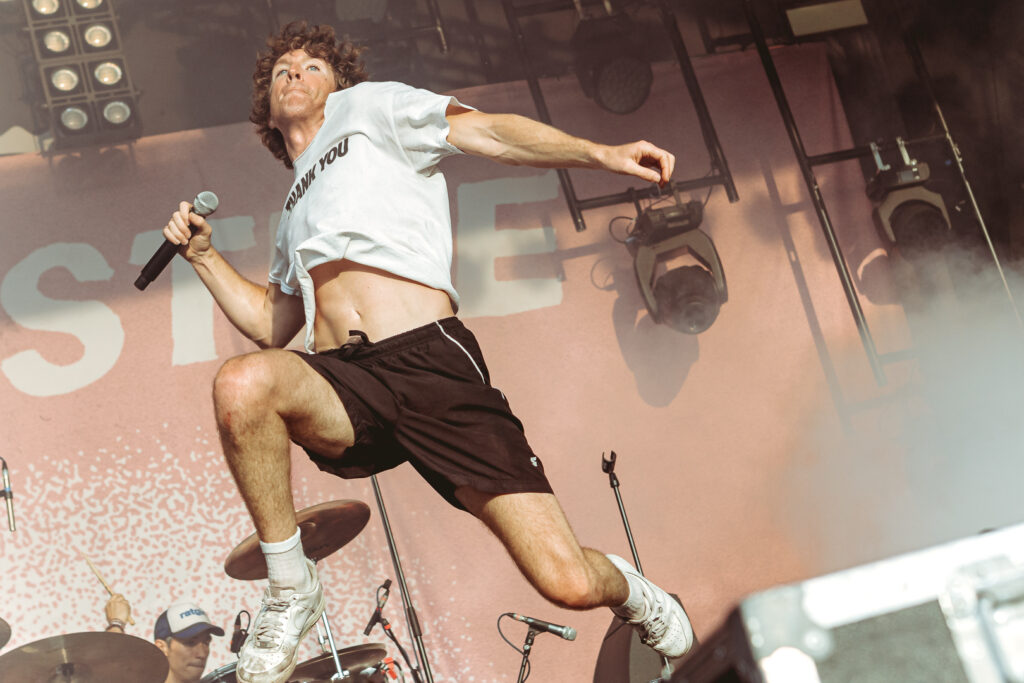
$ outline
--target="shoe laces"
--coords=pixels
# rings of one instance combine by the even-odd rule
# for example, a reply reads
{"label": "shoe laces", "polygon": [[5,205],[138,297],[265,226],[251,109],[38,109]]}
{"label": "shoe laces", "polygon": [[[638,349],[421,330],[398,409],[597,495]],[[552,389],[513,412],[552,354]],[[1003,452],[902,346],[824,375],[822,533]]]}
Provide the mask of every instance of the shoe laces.
{"label": "shoe laces", "polygon": [[290,603],[289,598],[277,597],[265,597],[263,601],[263,608],[255,626],[254,637],[258,648],[276,648],[281,641],[284,634],[284,623]]}
{"label": "shoe laces", "polygon": [[642,586],[643,598],[648,607],[648,612],[646,616],[639,624],[643,639],[656,641],[661,639],[668,632],[669,626],[666,618],[667,614],[666,606],[663,600],[659,600],[655,592],[648,587],[645,582]]}

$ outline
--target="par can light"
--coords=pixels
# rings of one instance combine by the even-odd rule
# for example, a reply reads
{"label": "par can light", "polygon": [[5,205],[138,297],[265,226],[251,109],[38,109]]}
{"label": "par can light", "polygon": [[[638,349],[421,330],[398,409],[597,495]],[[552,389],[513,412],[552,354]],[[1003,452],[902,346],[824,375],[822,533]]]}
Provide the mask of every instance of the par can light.
{"label": "par can light", "polygon": [[120,100],[116,100],[106,104],[103,108],[103,116],[106,121],[113,125],[122,125],[131,117],[132,113],[130,106],[125,102]]}
{"label": "par can light", "polygon": [[88,123],[88,115],[84,109],[75,106],[71,106],[66,108],[61,112],[60,117],[61,124],[70,131],[79,131],[85,127]]}
{"label": "par can light", "polygon": [[112,32],[105,24],[93,24],[85,29],[83,36],[87,45],[94,49],[100,49],[109,45],[112,39]]}
{"label": "par can light", "polygon": [[59,54],[66,52],[70,48],[71,44],[70,36],[66,32],[59,30],[53,30],[46,32],[43,38],[43,45],[50,53]]}
{"label": "par can light", "polygon": [[96,80],[101,84],[105,86],[112,86],[117,84],[122,79],[123,71],[117,63],[110,61],[99,63],[95,68],[93,73]]}
{"label": "par can light", "polygon": [[55,14],[60,9],[59,0],[32,0],[31,5],[35,12],[41,15],[48,16]]}
{"label": "par can light", "polygon": [[79,75],[73,68],[63,67],[53,71],[50,77],[50,81],[54,88],[63,92],[69,92],[74,90],[78,85],[80,81]]}

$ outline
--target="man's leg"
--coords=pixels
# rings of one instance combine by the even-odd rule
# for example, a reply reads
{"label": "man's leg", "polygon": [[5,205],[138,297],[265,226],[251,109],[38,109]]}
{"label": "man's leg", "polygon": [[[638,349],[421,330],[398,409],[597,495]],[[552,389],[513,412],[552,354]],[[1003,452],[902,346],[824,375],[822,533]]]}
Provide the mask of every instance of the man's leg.
{"label": "man's leg", "polygon": [[470,512],[483,521],[501,541],[522,573],[543,596],[557,605],[571,609],[587,609],[602,606],[611,607],[616,614],[637,626],[642,641],[664,655],[677,658],[689,650],[693,642],[692,628],[682,607],[663,590],[641,576],[621,558],[610,559],[596,550],[580,547],[558,502],[552,494],[542,493],[485,494],[468,488],[460,488],[455,495]]}
{"label": "man's leg", "polygon": [[497,536],[529,582],[549,601],[567,609],[588,609],[601,606],[617,607],[628,599],[629,589],[624,577],[602,553],[580,546],[555,496],[547,493],[522,493],[496,496],[461,487],[456,494],[457,498]]}
{"label": "man's leg", "polygon": [[270,584],[241,651],[235,673],[240,683],[280,683],[286,680],[296,665],[298,644],[323,613],[324,605],[323,592],[313,563],[305,557],[296,523],[290,478],[290,440],[294,440],[326,455],[339,455],[353,443],[354,429],[341,401],[328,382],[293,352],[268,350],[231,359],[218,371],[213,391],[216,416],[226,460],[253,521],[267,562]]}
{"label": "man's leg", "polygon": [[296,528],[290,482],[290,440],[295,440],[325,455],[338,455],[353,443],[354,435],[352,424],[339,398],[326,380],[292,352],[271,349],[232,358],[224,364],[215,378],[213,392],[216,417],[225,457],[261,540],[268,543],[283,541],[293,534]]}

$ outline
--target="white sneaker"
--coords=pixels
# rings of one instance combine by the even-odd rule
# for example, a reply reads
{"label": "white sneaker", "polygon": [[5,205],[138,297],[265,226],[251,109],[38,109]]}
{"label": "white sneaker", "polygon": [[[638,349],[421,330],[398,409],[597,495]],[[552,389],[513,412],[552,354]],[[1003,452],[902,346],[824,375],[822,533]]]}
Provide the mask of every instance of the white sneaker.
{"label": "white sneaker", "polygon": [[620,614],[619,616],[636,627],[642,643],[650,647],[662,655],[671,658],[680,657],[689,651],[693,644],[694,637],[692,628],[684,609],[673,597],[641,575],[627,562],[620,557],[610,554],[606,556],[625,576],[630,585],[640,588],[645,606],[645,612],[641,617],[629,618]]}
{"label": "white sneaker", "polygon": [[323,590],[317,576],[315,565],[306,559],[313,586],[306,592],[270,587],[265,590],[260,609],[254,620],[250,633],[240,650],[235,674],[239,683],[284,683],[296,667],[298,645],[321,616],[325,607]]}

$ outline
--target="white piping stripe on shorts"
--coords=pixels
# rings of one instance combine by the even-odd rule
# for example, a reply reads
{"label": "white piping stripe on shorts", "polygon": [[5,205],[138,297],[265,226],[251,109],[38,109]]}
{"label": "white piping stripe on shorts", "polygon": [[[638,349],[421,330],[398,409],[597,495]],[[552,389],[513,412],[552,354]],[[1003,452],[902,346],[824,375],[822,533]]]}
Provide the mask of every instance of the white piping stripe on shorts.
{"label": "white piping stripe on shorts", "polygon": [[479,367],[469,352],[465,348],[464,346],[448,334],[440,323],[439,321],[435,321],[435,325],[441,330],[442,334],[459,347],[463,351],[474,367],[480,376],[482,381],[486,384],[486,381]]}

